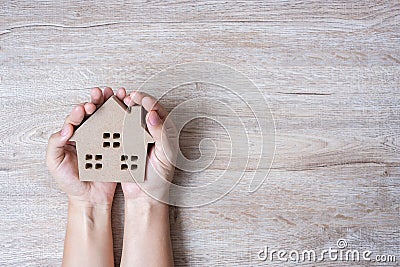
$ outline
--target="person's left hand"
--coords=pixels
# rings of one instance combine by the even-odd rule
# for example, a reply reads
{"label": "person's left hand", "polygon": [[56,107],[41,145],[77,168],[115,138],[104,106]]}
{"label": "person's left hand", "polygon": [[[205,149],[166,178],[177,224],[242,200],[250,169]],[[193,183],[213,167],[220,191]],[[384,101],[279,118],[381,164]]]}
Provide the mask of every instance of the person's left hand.
{"label": "person's left hand", "polygon": [[[50,136],[47,148],[46,157],[46,161],[49,171],[56,180],[62,190],[68,195],[69,199],[81,204],[90,206],[105,205],[110,207],[112,203],[116,186],[116,183],[110,182],[85,182],[79,180],[78,166],[76,149],[74,143],[68,141],[74,133],[74,126],[80,125],[84,118],[94,113],[96,109],[100,106],[110,97],[114,94],[111,88],[106,87],[103,94],[100,88],[95,87],[91,92],[91,102],[81,104],[75,107],[66,119],[61,131],[56,132]],[[126,93],[125,88],[120,88],[116,95],[121,100],[125,99]]]}

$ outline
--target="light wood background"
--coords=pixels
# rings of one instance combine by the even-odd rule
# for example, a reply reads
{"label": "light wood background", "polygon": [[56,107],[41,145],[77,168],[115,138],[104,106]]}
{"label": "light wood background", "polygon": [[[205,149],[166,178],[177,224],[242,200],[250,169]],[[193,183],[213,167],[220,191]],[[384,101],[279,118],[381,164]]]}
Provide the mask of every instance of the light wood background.
{"label": "light wood background", "polygon": [[[45,148],[49,134],[58,129],[66,115],[76,103],[88,100],[89,89],[94,86],[123,86],[134,90],[152,75],[174,64],[197,61],[210,61],[226,64],[244,73],[260,88],[268,100],[276,125],[276,155],[269,178],[255,194],[247,193],[247,181],[242,182],[222,200],[200,208],[171,208],[171,226],[176,266],[263,266],[274,263],[258,261],[257,252],[265,246],[275,249],[297,250],[312,249],[320,250],[335,246],[338,238],[344,238],[353,249],[370,250],[377,254],[397,255],[397,262],[381,266],[399,266],[400,256],[400,89],[400,3],[396,1],[174,1],[18,1],[0,2],[0,266],[56,266],[61,264],[67,205],[66,195],[58,190],[44,164]],[[190,158],[198,157],[198,144],[203,137],[211,137],[223,152],[228,140],[222,127],[206,120],[187,125],[181,136],[182,151]],[[201,92],[229,98],[217,88],[202,84],[185,85],[163,98],[163,102],[169,109]],[[228,157],[225,153],[220,153],[211,167],[202,173],[190,174],[177,171],[176,183],[195,185],[210,181],[218,176]],[[116,266],[120,258],[123,226],[123,195],[118,187],[113,214]],[[324,266],[345,266],[342,262],[325,261]],[[362,262],[354,265],[366,266],[379,264]]]}

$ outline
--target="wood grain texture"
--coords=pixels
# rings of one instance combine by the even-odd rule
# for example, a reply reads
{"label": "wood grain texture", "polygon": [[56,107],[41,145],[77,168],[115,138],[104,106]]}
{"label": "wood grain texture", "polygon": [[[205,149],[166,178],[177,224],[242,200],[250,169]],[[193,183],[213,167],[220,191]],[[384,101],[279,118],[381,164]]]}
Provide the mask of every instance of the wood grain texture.
{"label": "wood grain texture", "polygon": [[[397,266],[400,259],[400,95],[400,5],[398,1],[213,1],[30,1],[3,1],[0,5],[0,223],[0,266],[55,266],[61,263],[67,209],[66,196],[60,191],[46,170],[44,154],[48,136],[60,127],[65,116],[75,104],[88,99],[89,89],[94,86],[125,86],[129,89],[136,89],[151,76],[174,64],[197,61],[209,61],[222,63],[241,71],[257,85],[268,100],[276,125],[276,156],[267,180],[259,190],[252,194],[247,193],[250,171],[255,168],[256,154],[250,157],[250,170],[236,188],[221,200],[200,208],[171,208],[171,227],[176,266],[266,266],[257,259],[257,252],[265,246],[278,249],[325,249],[344,237],[353,248],[370,249],[376,254],[397,254],[398,262],[383,266]],[[199,156],[199,141],[204,138],[212,138],[218,147],[216,161],[205,171],[192,174],[177,170],[175,180],[177,184],[193,186],[213,181],[226,166],[229,155],[229,139],[222,126],[201,118],[197,123],[188,124],[181,136],[182,152],[191,159]],[[235,110],[242,111],[242,119],[251,130],[255,121],[240,101],[222,89],[205,84],[189,84],[176,89],[161,100],[170,109],[198,95],[225,99]],[[114,242],[117,266],[122,245],[123,201],[122,192],[118,187],[113,210]],[[222,110],[217,114],[236,126],[237,121]],[[347,266],[343,263],[326,261],[324,266]],[[359,266],[379,265],[360,261]],[[232,177],[241,176],[239,171],[232,171]],[[243,160],[242,155],[235,155],[235,160]],[[159,95],[158,88],[148,92]],[[282,262],[267,264],[281,266]]]}

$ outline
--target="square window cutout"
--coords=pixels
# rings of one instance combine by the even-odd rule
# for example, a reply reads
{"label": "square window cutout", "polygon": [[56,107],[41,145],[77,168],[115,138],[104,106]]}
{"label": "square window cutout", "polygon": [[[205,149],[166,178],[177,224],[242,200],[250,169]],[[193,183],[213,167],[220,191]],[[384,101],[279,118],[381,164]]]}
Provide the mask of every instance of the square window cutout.
{"label": "square window cutout", "polygon": [[92,164],[90,163],[86,163],[85,165],[85,169],[92,169]]}

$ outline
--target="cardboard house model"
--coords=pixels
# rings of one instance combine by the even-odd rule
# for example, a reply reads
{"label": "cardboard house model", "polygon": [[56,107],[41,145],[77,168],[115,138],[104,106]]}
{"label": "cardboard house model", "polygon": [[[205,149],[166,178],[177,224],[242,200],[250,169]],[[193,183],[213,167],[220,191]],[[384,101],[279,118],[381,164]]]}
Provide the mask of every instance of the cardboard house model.
{"label": "cardboard house model", "polygon": [[112,96],[92,115],[77,128],[70,140],[76,142],[78,162],[79,176],[81,181],[133,182],[144,182],[148,147],[150,143],[155,143],[146,129],[145,122],[145,110],[140,106],[133,106],[129,108],[115,96]]}

